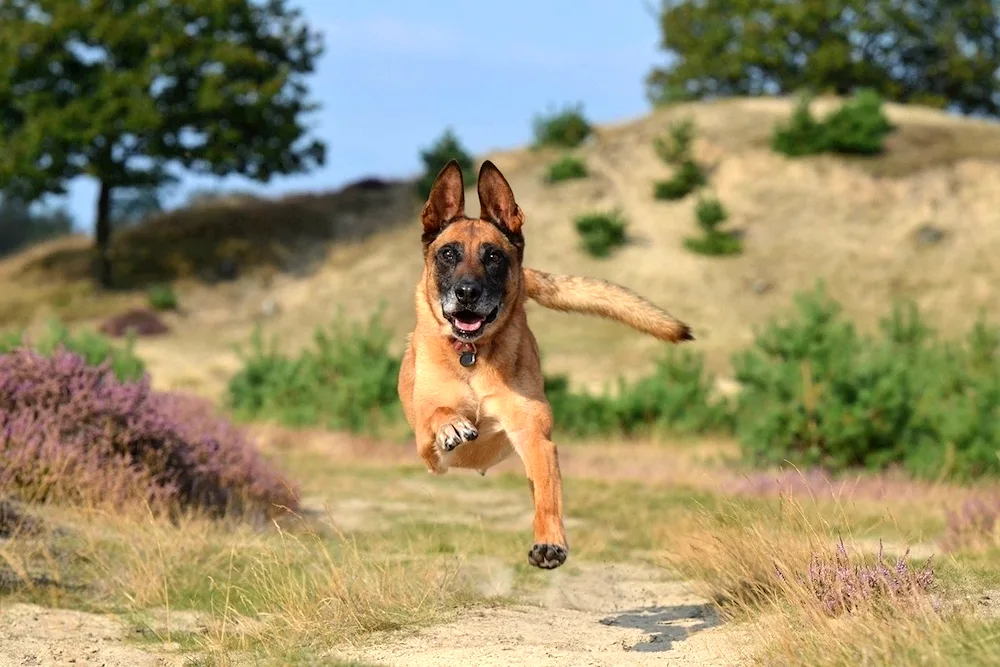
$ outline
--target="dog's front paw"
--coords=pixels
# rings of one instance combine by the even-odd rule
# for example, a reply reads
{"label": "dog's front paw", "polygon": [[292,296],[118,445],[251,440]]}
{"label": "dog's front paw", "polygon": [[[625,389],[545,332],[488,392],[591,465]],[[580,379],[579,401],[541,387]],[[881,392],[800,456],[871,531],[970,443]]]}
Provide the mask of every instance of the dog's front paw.
{"label": "dog's front paw", "polygon": [[462,417],[458,417],[440,428],[437,433],[436,440],[437,445],[442,451],[449,452],[457,448],[460,444],[474,440],[478,437],[478,431],[472,423]]}
{"label": "dog's front paw", "polygon": [[558,567],[566,561],[568,554],[566,547],[554,544],[548,544],[541,543],[534,544],[528,554],[528,560],[530,564],[543,569],[553,569]]}

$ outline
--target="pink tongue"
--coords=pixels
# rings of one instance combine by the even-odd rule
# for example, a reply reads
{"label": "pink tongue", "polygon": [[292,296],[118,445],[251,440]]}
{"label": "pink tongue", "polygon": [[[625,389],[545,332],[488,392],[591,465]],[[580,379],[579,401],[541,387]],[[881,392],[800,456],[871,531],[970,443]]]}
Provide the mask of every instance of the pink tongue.
{"label": "pink tongue", "polygon": [[478,330],[482,326],[483,320],[480,319],[474,322],[464,322],[460,320],[455,320],[455,325],[459,330],[467,332],[473,332]]}

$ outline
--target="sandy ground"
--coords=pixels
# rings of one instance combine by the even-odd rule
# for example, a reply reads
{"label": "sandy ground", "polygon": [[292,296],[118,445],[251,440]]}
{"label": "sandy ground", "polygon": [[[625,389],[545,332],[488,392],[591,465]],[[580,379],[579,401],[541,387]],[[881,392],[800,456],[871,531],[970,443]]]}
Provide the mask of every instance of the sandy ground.
{"label": "sandy ground", "polygon": [[[746,657],[741,653],[741,629],[721,624],[713,609],[684,583],[662,579],[662,574],[648,568],[617,564],[587,565],[553,572],[546,589],[533,595],[528,604],[492,609],[475,609],[453,622],[417,631],[376,636],[364,645],[337,656],[395,667],[425,667],[466,664],[488,667],[517,666],[548,667],[610,667],[616,665],[660,665],[715,666],[746,664]],[[508,579],[500,567],[484,585],[501,594]]]}
{"label": "sandy ground", "polygon": [[49,667],[71,665],[75,667],[172,667],[184,665],[186,657],[169,653],[172,647],[168,644],[150,648],[132,645],[127,642],[129,630],[124,622],[115,617],[61,609],[51,609],[29,604],[12,604],[0,608],[0,667]]}
{"label": "sandy ground", "polygon": [[[489,667],[551,666],[598,667],[617,665],[650,665],[717,666],[746,664],[746,638],[740,628],[722,625],[710,606],[682,582],[666,580],[654,569],[618,564],[590,564],[553,572],[548,587],[532,596],[528,603],[510,607],[471,609],[456,621],[415,631],[375,635],[362,645],[331,655],[331,659],[359,660],[389,667],[438,667],[461,664]],[[88,667],[179,667],[192,657],[174,653],[170,644],[144,646],[128,642],[129,627],[116,617],[15,603],[0,609],[0,667],[41,667],[69,665]],[[503,564],[491,563],[482,584],[486,592],[501,595],[509,593],[514,574]]]}

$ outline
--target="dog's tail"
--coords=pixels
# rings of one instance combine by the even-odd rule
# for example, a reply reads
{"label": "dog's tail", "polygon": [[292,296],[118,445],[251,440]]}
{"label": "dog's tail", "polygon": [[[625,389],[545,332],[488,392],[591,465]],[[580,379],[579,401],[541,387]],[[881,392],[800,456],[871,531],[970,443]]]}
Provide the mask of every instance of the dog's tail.
{"label": "dog's tail", "polygon": [[668,342],[695,340],[689,327],[666,312],[628,289],[613,283],[587,277],[554,275],[524,267],[523,272],[527,296],[546,308],[564,312],[573,312],[598,316],[614,320]]}

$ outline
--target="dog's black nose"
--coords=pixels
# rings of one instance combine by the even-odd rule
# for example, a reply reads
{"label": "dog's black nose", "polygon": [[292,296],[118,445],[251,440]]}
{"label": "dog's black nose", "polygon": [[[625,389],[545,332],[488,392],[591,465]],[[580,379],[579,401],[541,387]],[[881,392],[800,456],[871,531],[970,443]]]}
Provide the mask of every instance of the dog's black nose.
{"label": "dog's black nose", "polygon": [[456,298],[460,304],[468,306],[476,303],[482,294],[482,289],[480,285],[473,281],[462,281],[455,286],[454,291]]}

